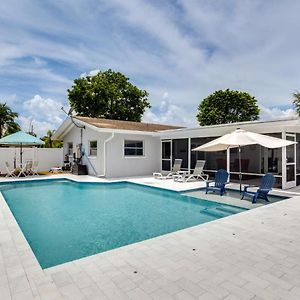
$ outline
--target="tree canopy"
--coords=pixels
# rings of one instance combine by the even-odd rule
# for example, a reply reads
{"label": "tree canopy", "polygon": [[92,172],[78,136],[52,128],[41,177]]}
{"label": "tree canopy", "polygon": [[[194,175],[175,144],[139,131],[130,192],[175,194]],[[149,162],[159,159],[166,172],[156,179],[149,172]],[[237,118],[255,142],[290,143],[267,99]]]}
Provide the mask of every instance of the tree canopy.
{"label": "tree canopy", "polygon": [[253,121],[259,119],[259,108],[257,104],[257,100],[247,92],[236,91],[227,89],[225,90],[220,90],[216,91],[212,94],[207,97],[199,104],[197,118],[200,125],[210,125],[230,123],[246,121]]}
{"label": "tree canopy", "polygon": [[15,122],[15,118],[19,117],[18,116],[18,113],[12,111],[9,106],[8,107],[6,103],[0,103],[0,138],[4,137],[3,136],[11,134],[17,132],[21,130],[20,125]]}
{"label": "tree canopy", "polygon": [[132,84],[126,76],[119,72],[115,72],[110,69],[106,71],[100,71],[95,75],[75,79],[72,88],[68,90],[68,96],[71,108],[73,108],[78,116],[96,117],[120,120],[137,121],[141,121],[142,116],[146,108],[150,108],[150,104],[148,101],[148,93],[144,90],[142,90]]}
{"label": "tree canopy", "polygon": [[48,130],[47,133],[42,139],[45,143],[44,146],[44,148],[61,148],[63,146],[62,142],[58,140],[54,140],[53,137],[53,133],[54,135],[55,130]]}

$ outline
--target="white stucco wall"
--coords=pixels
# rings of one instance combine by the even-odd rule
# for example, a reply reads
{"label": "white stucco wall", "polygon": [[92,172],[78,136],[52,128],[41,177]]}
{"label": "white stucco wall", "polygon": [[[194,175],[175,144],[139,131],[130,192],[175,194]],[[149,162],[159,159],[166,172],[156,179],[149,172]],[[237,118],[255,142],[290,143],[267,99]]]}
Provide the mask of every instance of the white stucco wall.
{"label": "white stucco wall", "polygon": [[[145,135],[123,134],[117,133],[112,140],[107,143],[107,168],[106,177],[111,178],[131,176],[136,176],[149,175],[160,170],[160,160],[161,154],[160,145],[160,138]],[[124,157],[124,139],[129,140],[144,140],[144,156],[140,157]]]}
{"label": "white stucco wall", "polygon": [[[114,138],[106,144],[106,166],[104,162],[105,156],[104,146],[105,148],[105,141],[113,134],[110,132],[99,132],[90,128],[83,129],[83,144],[86,154],[83,159],[83,163],[87,165],[89,174],[99,176],[104,175],[109,178],[134,176],[147,175],[160,170],[160,138],[145,135],[125,134],[115,133]],[[133,140],[144,140],[144,157],[124,157],[124,139]],[[64,144],[64,156],[68,151],[68,143],[73,142],[73,150],[76,151],[76,145],[80,144],[80,129],[76,128],[72,128],[65,136],[63,140]],[[89,149],[89,141],[92,141],[97,139],[97,157],[88,157]]]}
{"label": "white stucco wall", "polygon": [[[104,142],[110,135],[110,133],[100,133],[96,131],[89,128],[83,129],[83,145],[85,150],[85,154],[83,158],[83,164],[87,164],[88,172],[90,175],[104,175]],[[63,140],[64,146],[64,156],[68,151],[68,143],[73,143],[73,151],[76,151],[76,145],[80,145],[80,129],[75,127],[69,131]],[[89,142],[97,140],[97,156],[89,156]]]}
{"label": "white stucco wall", "polygon": [[[39,161],[39,166],[38,171],[42,172],[49,171],[51,167],[58,166],[63,166],[63,148],[23,148],[23,162],[30,160]],[[11,167],[13,167],[15,157],[18,165],[20,158],[20,148],[0,148],[0,172],[3,174],[7,173],[5,166],[5,162],[9,163]]]}

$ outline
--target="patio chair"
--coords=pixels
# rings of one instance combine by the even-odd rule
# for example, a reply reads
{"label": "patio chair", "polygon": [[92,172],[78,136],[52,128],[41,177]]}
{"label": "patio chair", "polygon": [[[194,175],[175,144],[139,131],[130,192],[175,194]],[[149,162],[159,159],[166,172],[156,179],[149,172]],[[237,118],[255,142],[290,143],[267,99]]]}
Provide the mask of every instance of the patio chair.
{"label": "patio chair", "polygon": [[38,171],[39,163],[40,162],[36,161],[34,163],[33,161],[30,171],[30,175],[35,175],[39,176]]}
{"label": "patio chair", "polygon": [[10,167],[9,163],[7,162],[5,162],[5,166],[7,173],[5,177],[16,177],[15,172],[14,174],[15,170],[15,169]]}
{"label": "patio chair", "polygon": [[[257,199],[259,198],[263,199],[268,202],[269,202],[267,195],[272,189],[275,183],[275,178],[273,174],[272,173],[269,173],[265,174],[261,181],[261,182],[260,186],[250,185],[245,186],[243,192],[241,200],[244,199],[245,196],[250,196],[248,197],[252,198],[252,202],[253,204],[256,203]],[[255,191],[248,191],[249,188],[254,188],[252,187],[257,187],[257,190]]]}
{"label": "patio chair", "polygon": [[192,174],[178,174],[173,176],[174,181],[183,182],[187,182],[191,180],[196,180],[200,179],[207,182],[209,175],[203,173],[203,169],[206,162],[205,160],[197,160],[194,170]]}
{"label": "patio chair", "polygon": [[225,189],[225,185],[228,184],[228,175],[229,175],[227,171],[223,169],[219,169],[221,170],[218,170],[215,176],[215,180],[213,181],[206,181],[206,194],[210,191],[216,192],[214,191],[219,191],[221,196],[226,192]]}
{"label": "patio chair", "polygon": [[27,160],[26,163],[26,171],[25,169],[26,175],[30,175],[33,163],[32,160]]}
{"label": "patio chair", "polygon": [[17,176],[17,177],[21,177],[21,175],[24,175],[24,177],[27,177],[28,163],[27,161],[26,163],[24,163],[20,164],[20,170]]}
{"label": "patio chair", "polygon": [[153,177],[156,179],[172,179],[175,174],[181,170],[182,159],[175,159],[173,167],[171,172],[169,173],[165,176],[161,173],[153,173]]}

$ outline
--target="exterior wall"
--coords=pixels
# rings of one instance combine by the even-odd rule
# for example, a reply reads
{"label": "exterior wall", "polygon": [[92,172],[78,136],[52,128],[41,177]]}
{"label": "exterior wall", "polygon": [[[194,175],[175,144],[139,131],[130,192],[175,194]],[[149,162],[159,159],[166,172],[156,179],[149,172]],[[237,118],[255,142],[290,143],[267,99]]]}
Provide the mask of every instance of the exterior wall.
{"label": "exterior wall", "polygon": [[[63,162],[63,148],[23,148],[23,162],[26,162],[28,160],[39,161],[39,166],[38,171],[42,172],[49,171],[51,167],[58,166],[62,166]],[[0,148],[0,170],[1,174],[6,174],[5,162],[9,163],[12,168],[14,164],[14,158],[19,165],[20,152],[20,148]]]}
{"label": "exterior wall", "polygon": [[[83,159],[83,164],[87,164],[88,172],[91,175],[95,175],[100,176],[104,174],[104,153],[105,155],[104,146],[104,141],[112,134],[108,133],[100,133],[95,130],[89,129],[91,128],[87,128],[83,130],[83,145],[85,152]],[[64,145],[63,148],[63,156],[68,153],[68,143],[73,143],[73,152],[76,152],[76,146],[80,144],[80,128],[75,127],[69,131],[66,135],[63,140]],[[97,156],[92,156],[94,157],[89,156],[89,142],[97,140]]]}
{"label": "exterior wall", "polygon": [[[161,166],[161,147],[160,138],[147,135],[125,134],[121,134],[117,133],[112,140],[107,143],[107,168],[106,177],[111,177],[109,178],[149,175],[160,170]],[[124,157],[124,139],[129,140],[144,140],[144,157]]]}
{"label": "exterior wall", "polygon": [[[106,140],[112,136],[112,133],[108,132],[101,132],[89,128],[83,129],[83,145],[85,150],[85,154],[83,158],[83,163],[87,165],[89,174],[99,176],[104,176],[109,178],[118,177],[125,177],[147,175],[160,170],[161,151],[160,138],[147,135],[126,134],[116,133],[112,139],[106,143],[106,149],[104,149]],[[144,157],[124,157],[124,139],[133,140],[144,140]],[[68,153],[68,143],[73,143],[73,152],[76,152],[76,145],[80,145],[80,128],[72,128],[65,136],[63,140],[64,144],[63,152],[63,156]],[[89,149],[89,141],[93,141],[97,139],[97,156],[93,157],[88,157]],[[106,163],[104,161],[106,155]]]}

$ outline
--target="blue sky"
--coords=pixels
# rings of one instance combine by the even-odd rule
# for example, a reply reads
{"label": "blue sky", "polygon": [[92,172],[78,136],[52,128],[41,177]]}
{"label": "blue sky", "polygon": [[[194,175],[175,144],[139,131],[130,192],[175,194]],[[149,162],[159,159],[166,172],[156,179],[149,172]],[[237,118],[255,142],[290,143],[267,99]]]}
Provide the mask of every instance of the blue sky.
{"label": "blue sky", "polygon": [[73,0],[67,1],[1,0],[0,8],[0,102],[6,102],[20,114],[19,121],[26,131],[32,122],[35,132],[41,135],[48,129],[56,129],[64,117],[60,110],[61,105],[67,107],[67,89],[71,87],[73,79],[83,75],[110,68],[125,73],[133,83],[149,92],[152,109],[145,113],[144,120],[148,121],[192,126],[196,125],[195,115],[200,101],[215,90],[230,88],[249,92],[257,98],[262,109],[261,118],[266,119],[286,117],[294,114],[290,108],[293,91],[300,89],[300,42],[298,38],[300,1],[226,0],[221,1],[197,0],[150,1],[136,0]]}

